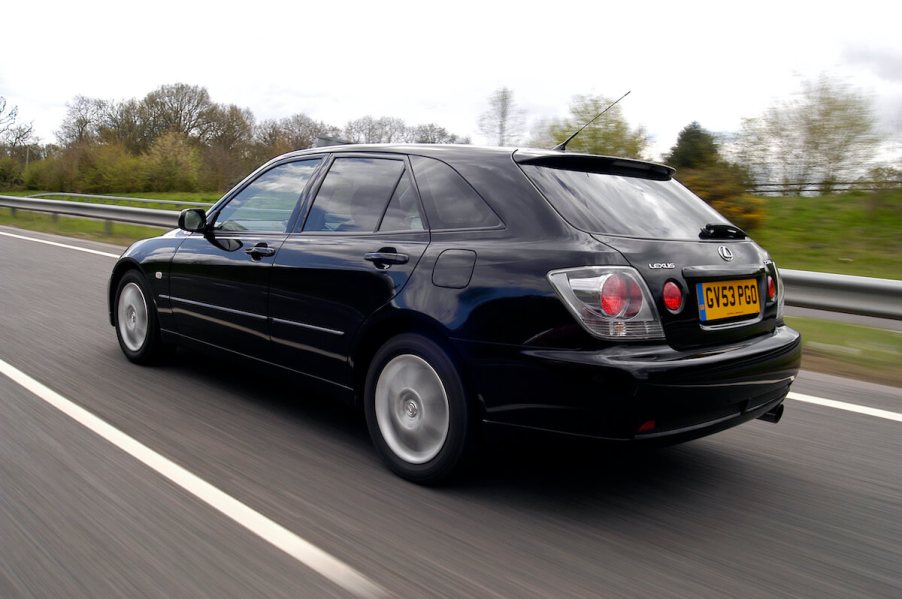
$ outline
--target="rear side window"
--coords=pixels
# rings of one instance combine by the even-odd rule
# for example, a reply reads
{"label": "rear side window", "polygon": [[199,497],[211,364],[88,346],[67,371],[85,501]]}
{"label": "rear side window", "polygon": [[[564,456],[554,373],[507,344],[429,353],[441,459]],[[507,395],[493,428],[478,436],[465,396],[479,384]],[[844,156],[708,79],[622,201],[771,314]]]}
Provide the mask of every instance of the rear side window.
{"label": "rear side window", "polygon": [[304,226],[303,231],[354,232],[374,232],[404,172],[404,163],[399,160],[372,158],[335,158],[316,196]]}
{"label": "rear side window", "polygon": [[656,180],[639,177],[520,164],[522,169],[554,207],[572,226],[588,232],[642,238],[699,240],[699,231],[710,223],[729,223],[720,214],[675,180]]}
{"label": "rear side window", "polygon": [[419,231],[424,229],[415,194],[408,175],[404,175],[400,180],[390,201],[379,227],[379,231]]}
{"label": "rear side window", "polygon": [[412,156],[411,159],[417,184],[431,229],[489,228],[501,225],[500,219],[468,183],[455,171],[445,163],[431,158]]}

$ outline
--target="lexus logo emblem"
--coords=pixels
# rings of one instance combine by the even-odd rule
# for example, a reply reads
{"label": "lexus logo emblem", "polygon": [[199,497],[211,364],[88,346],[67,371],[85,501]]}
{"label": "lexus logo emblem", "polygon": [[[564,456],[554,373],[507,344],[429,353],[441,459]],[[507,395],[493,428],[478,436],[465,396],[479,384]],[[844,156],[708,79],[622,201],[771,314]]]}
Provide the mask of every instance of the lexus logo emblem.
{"label": "lexus logo emblem", "polygon": [[731,250],[726,246],[718,246],[718,253],[723,260],[728,262],[733,260],[733,254]]}

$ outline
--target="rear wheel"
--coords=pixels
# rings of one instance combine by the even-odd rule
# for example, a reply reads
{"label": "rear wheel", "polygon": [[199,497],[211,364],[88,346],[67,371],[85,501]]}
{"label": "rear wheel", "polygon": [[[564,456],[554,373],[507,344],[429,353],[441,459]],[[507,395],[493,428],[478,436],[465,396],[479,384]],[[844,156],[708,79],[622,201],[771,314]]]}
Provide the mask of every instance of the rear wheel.
{"label": "rear wheel", "polygon": [[420,483],[436,483],[448,478],[458,470],[467,454],[473,433],[470,423],[470,412],[462,382],[454,364],[443,349],[430,339],[417,334],[402,334],[388,341],[373,357],[366,380],[365,399],[366,420],[374,445],[391,470],[406,479]]}
{"label": "rear wheel", "polygon": [[130,361],[142,364],[150,363],[161,357],[163,350],[156,310],[143,276],[135,269],[124,274],[117,287],[115,307],[117,337],[122,351]]}

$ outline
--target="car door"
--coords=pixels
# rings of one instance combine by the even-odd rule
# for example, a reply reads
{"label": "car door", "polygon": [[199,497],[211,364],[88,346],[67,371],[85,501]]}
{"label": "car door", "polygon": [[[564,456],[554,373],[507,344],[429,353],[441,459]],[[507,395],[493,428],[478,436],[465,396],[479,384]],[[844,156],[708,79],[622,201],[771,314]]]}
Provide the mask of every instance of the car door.
{"label": "car door", "polygon": [[270,309],[274,361],[288,367],[345,386],[351,387],[350,351],[354,334],[366,318],[393,298],[406,282],[429,243],[429,234],[422,217],[419,199],[411,177],[408,161],[403,155],[368,155],[339,155],[333,159],[296,232],[289,235],[275,259],[271,281]]}
{"label": "car door", "polygon": [[266,359],[269,351],[269,327],[267,309],[270,270],[286,237],[289,225],[297,219],[299,198],[322,159],[317,158],[279,163],[263,171],[208,216],[208,229],[203,233],[192,233],[180,246],[171,263],[170,300],[178,333],[187,337],[256,358]]}

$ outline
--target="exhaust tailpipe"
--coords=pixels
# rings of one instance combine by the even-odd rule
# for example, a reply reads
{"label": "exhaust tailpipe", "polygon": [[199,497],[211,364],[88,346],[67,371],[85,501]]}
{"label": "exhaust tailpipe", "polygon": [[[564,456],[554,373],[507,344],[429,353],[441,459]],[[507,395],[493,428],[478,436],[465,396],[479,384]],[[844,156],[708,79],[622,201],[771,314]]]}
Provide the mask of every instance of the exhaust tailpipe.
{"label": "exhaust tailpipe", "polygon": [[773,423],[777,423],[781,420],[783,413],[784,409],[784,405],[782,403],[776,407],[758,417],[758,419],[768,422]]}

